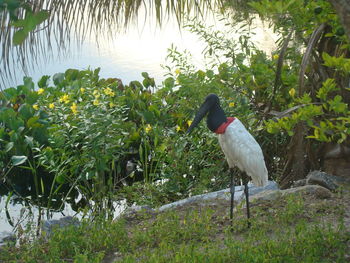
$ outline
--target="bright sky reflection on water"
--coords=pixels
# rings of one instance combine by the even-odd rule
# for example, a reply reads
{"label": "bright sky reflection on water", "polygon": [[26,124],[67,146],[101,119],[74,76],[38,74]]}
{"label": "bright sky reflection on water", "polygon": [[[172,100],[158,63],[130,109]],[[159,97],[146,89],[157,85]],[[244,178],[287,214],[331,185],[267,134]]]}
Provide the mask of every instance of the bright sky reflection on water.
{"label": "bright sky reflection on water", "polygon": [[[167,50],[173,44],[181,50],[188,49],[192,54],[195,59],[194,64],[200,65],[201,52],[204,47],[203,43],[199,42],[196,36],[185,30],[180,30],[176,21],[168,21],[163,24],[161,29],[150,23],[145,23],[139,28],[136,26],[130,26],[126,32],[118,32],[116,29],[116,35],[112,39],[100,37],[97,42],[94,36],[87,37],[81,47],[77,47],[73,43],[68,55],[56,58],[57,49],[55,46],[53,52],[55,58],[46,63],[40,64],[33,69],[29,69],[28,75],[36,82],[43,75],[52,75],[59,72],[63,72],[69,68],[84,69],[89,68],[94,69],[100,66],[101,70],[100,76],[105,78],[112,77],[120,78],[126,84],[133,80],[143,80],[141,73],[145,71],[155,78],[157,84],[160,84],[166,72],[161,66],[165,61]],[[15,84],[20,84],[24,74],[19,73]]]}
{"label": "bright sky reflection on water", "polygon": [[[32,77],[34,81],[39,80],[42,75],[52,75],[59,72],[63,72],[69,68],[74,68],[82,70],[89,68],[94,69],[100,66],[101,70],[100,75],[104,78],[114,77],[122,79],[123,83],[126,84],[133,80],[143,80],[141,73],[145,71],[155,78],[157,84],[160,84],[167,72],[161,65],[166,63],[167,50],[173,43],[180,51],[187,50],[192,54],[192,60],[195,65],[202,68],[204,67],[202,52],[205,46],[196,36],[185,29],[180,29],[177,23],[174,19],[163,22],[161,29],[150,18],[145,22],[140,19],[137,25],[131,26],[125,31],[115,30],[115,34],[114,39],[99,37],[98,45],[95,36],[86,37],[84,42],[81,47],[77,47],[73,43],[70,49],[69,55],[56,58],[58,48],[54,46],[53,57],[49,62],[41,63],[33,68],[29,69],[28,75]],[[270,53],[276,39],[271,29],[264,28],[260,25],[252,38],[256,45]],[[211,25],[214,24],[216,28],[221,28],[223,25],[212,17],[205,19],[205,24]],[[14,85],[21,84],[24,73],[18,73],[16,82],[10,84]]]}

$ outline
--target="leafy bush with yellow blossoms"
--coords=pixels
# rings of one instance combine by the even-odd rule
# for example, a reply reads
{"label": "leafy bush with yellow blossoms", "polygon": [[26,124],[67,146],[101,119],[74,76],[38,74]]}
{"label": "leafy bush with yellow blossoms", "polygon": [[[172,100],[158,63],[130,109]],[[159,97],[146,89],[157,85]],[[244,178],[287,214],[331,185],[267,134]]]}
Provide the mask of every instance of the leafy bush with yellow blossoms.
{"label": "leafy bush with yellow blossoms", "polygon": [[[203,174],[207,175],[209,171],[224,169],[224,164],[214,136],[205,131],[203,135],[190,137],[184,135],[191,122],[194,112],[207,92],[222,93],[221,87],[211,71],[207,73],[213,83],[208,83],[198,95],[196,89],[190,90],[186,87],[175,90],[175,78],[169,77],[163,82],[163,86],[155,90],[155,82],[147,73],[143,73],[143,82],[134,81],[124,86],[116,79],[99,79],[99,69],[81,71],[70,69],[53,77],[43,76],[36,87],[30,78],[25,78],[24,85],[4,90],[1,96],[1,150],[3,193],[14,193],[23,197],[31,196],[31,200],[41,205],[60,210],[66,202],[70,202],[74,209],[82,208],[93,201],[100,209],[107,208],[111,199],[126,197],[130,200],[141,199],[135,195],[135,187],[142,192],[145,187],[153,187],[154,183],[161,184],[161,190],[154,190],[164,198],[144,200],[149,203],[158,203],[177,199],[193,193],[202,192],[209,184],[218,186],[224,182],[211,182],[209,175],[200,179]],[[206,78],[203,71],[195,74],[201,80],[195,80],[198,86]],[[126,168],[131,162],[135,167],[130,171]],[[185,79],[181,79],[180,72],[178,88]],[[74,201],[79,195],[81,197],[78,203]],[[230,101],[230,108],[234,107],[234,103]],[[211,158],[218,153],[219,157]],[[208,147],[205,151],[200,149]]]}
{"label": "leafy bush with yellow blossoms", "polygon": [[[224,98],[232,98],[223,101],[223,106],[230,115],[241,113],[251,113],[247,118],[252,116],[247,96],[239,93],[233,99],[231,88],[224,83],[230,76],[229,67],[223,63],[216,75],[213,70],[203,71],[187,71],[181,70],[164,80],[161,86],[156,87],[153,79],[143,72],[144,81],[133,81],[124,86],[116,79],[99,79],[99,69],[81,71],[70,69],[63,73],[56,74],[52,78],[45,76],[39,81],[37,89],[29,78],[25,78],[25,85],[5,90],[2,94],[2,123],[1,143],[6,150],[1,152],[1,160],[5,165],[3,169],[5,190],[13,191],[20,185],[24,190],[16,194],[27,196],[30,190],[31,199],[51,208],[61,209],[65,202],[70,202],[74,209],[82,208],[89,204],[97,204],[98,209],[109,208],[112,199],[125,198],[131,202],[136,201],[153,204],[163,203],[206,191],[210,189],[217,190],[227,185],[227,165],[216,141],[216,136],[203,128],[198,129],[190,136],[185,134],[198,107],[208,93],[215,93]],[[251,125],[258,121],[255,118],[250,120]],[[133,169],[128,169],[129,164],[133,164]],[[79,203],[74,203],[79,195]]]}

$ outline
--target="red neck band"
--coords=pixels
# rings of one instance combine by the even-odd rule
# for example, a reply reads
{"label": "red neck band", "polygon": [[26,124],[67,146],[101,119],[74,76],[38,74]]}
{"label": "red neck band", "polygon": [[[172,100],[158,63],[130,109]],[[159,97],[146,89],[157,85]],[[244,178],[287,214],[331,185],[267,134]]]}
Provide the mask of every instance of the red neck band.
{"label": "red neck band", "polygon": [[225,133],[226,129],[235,119],[234,117],[227,117],[227,121],[221,124],[215,131],[216,134],[221,134]]}

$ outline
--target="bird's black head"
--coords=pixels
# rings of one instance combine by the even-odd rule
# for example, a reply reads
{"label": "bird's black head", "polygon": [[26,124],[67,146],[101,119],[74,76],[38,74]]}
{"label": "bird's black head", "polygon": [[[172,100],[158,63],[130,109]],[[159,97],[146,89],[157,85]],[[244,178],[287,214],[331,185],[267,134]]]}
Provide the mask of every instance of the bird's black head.
{"label": "bird's black head", "polygon": [[220,102],[219,97],[215,94],[210,94],[205,98],[205,102],[203,103],[209,103],[213,105],[216,104],[220,104]]}
{"label": "bird's black head", "polygon": [[202,104],[189,128],[188,127],[187,133],[189,133],[197,126],[207,113],[209,113],[207,119],[207,125],[210,130],[214,132],[221,124],[227,121],[226,116],[224,112],[220,106],[220,101],[217,95],[215,94],[209,94],[205,99],[204,103]]}

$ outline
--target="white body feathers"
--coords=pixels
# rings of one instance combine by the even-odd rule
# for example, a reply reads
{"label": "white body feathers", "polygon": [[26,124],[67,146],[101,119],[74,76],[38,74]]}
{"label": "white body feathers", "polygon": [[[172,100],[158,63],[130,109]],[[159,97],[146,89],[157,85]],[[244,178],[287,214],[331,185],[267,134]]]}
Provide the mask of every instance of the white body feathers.
{"label": "white body feathers", "polygon": [[224,153],[230,168],[237,166],[242,172],[246,172],[246,174],[252,178],[252,181],[255,186],[265,186],[268,181],[268,172],[265,163],[263,154],[261,148],[254,138],[247,130],[241,122],[236,117],[233,122],[227,126],[225,133],[219,134],[218,139],[221,147]]}

